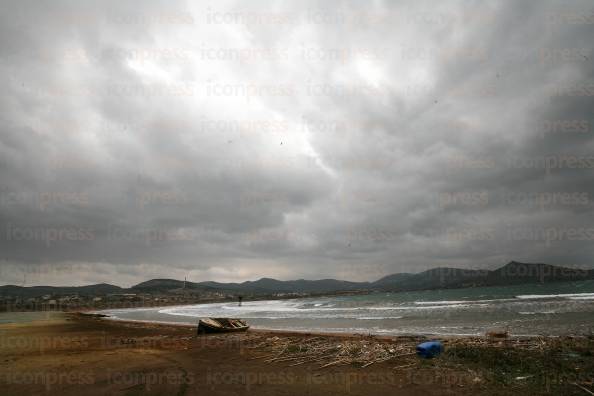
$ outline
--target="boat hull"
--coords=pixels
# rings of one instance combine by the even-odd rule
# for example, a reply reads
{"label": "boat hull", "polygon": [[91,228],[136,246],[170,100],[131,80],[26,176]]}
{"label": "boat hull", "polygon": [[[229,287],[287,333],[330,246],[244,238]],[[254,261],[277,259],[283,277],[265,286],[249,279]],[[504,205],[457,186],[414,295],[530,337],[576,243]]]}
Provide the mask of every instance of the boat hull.
{"label": "boat hull", "polygon": [[199,334],[221,333],[234,332],[241,332],[246,331],[250,328],[245,322],[239,319],[217,318],[209,318],[204,320],[200,320],[198,325],[197,332]]}

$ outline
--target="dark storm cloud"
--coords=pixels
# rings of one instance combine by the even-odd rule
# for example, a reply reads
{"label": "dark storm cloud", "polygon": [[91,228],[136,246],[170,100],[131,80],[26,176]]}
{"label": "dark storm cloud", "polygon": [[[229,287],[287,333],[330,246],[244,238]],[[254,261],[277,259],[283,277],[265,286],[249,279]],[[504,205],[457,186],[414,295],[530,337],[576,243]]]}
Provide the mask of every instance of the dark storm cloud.
{"label": "dark storm cloud", "polygon": [[588,2],[451,2],[436,5],[432,2],[351,4],[346,1],[331,9],[313,1],[290,6],[284,4],[151,2],[140,9],[134,3],[7,3],[1,18],[2,125],[0,132],[0,163],[1,283],[21,282],[58,284],[100,282],[129,284],[152,277],[239,280],[269,276],[287,279],[333,277],[371,280],[393,272],[421,270],[437,266],[492,267],[512,259],[591,267],[593,228],[594,172],[593,63],[594,10]]}

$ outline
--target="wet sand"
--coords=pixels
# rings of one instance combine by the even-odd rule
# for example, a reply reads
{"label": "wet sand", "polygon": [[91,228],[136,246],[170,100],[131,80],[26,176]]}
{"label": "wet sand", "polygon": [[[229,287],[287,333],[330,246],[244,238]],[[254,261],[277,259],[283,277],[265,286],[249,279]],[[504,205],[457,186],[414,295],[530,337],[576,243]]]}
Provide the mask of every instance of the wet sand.
{"label": "wet sand", "polygon": [[[339,365],[322,368],[314,361],[294,366],[284,362],[267,362],[263,357],[270,352],[257,346],[264,339],[298,337],[306,339],[320,335],[254,331],[238,334],[195,337],[195,327],[115,321],[84,315],[64,314],[41,321],[0,325],[0,382],[2,395],[206,395],[442,395],[517,394],[517,386],[508,387],[491,381],[475,367],[444,359],[422,360],[414,356],[374,364],[364,368],[351,365]],[[414,344],[419,340],[408,338],[373,337],[374,342],[385,342],[397,347],[399,343]],[[351,339],[362,339],[362,335],[322,335],[337,343]],[[576,386],[563,385],[563,394],[586,394]]]}

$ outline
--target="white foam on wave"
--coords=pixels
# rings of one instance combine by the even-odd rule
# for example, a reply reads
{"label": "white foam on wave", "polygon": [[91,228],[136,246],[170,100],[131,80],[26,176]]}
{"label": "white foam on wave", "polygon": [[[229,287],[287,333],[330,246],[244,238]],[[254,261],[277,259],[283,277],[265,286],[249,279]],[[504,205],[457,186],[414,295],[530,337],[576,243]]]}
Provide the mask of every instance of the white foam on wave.
{"label": "white foam on wave", "polygon": [[[106,314],[112,315],[113,314],[117,314],[135,312],[142,312],[153,311],[159,308],[157,307],[136,307],[132,308],[128,308],[110,309],[105,310],[95,311],[95,313]],[[170,309],[178,308],[181,306],[177,306],[171,307],[170,305]]]}
{"label": "white foam on wave", "polygon": [[[377,312],[379,316],[365,316],[376,318],[386,317],[386,315],[381,315],[381,312],[398,311],[411,311],[444,310],[470,308],[488,307],[490,304],[482,303],[475,303],[471,304],[461,303],[455,303],[442,305],[419,305],[364,307],[338,308],[301,308],[298,306],[272,306],[268,304],[247,306],[242,306],[223,304],[208,304],[192,306],[167,308],[159,310],[158,313],[167,315],[193,317],[228,316],[258,317],[261,318],[285,318],[316,317],[320,315],[337,318],[359,318],[361,313],[372,313]],[[279,316],[280,313],[285,316]]]}
{"label": "white foam on wave", "polygon": [[530,315],[547,314],[554,314],[558,312],[553,311],[544,311],[540,312],[528,311],[520,311],[522,312],[518,312],[518,314],[523,315]]}
{"label": "white foam on wave", "polygon": [[417,301],[413,303],[416,305],[443,305],[456,304],[460,304],[472,302],[473,301],[466,301],[462,300],[458,301],[445,300],[441,301]]}
{"label": "white foam on wave", "polygon": [[201,316],[194,311],[184,310],[177,311],[172,309],[166,309],[158,311],[159,314],[164,314],[176,316],[180,316],[197,317]]}
{"label": "white foam on wave", "polygon": [[570,294],[556,294],[540,295],[536,294],[530,295],[519,295],[515,297],[518,299],[549,299],[558,298],[581,299],[594,299],[594,293],[572,293]]}
{"label": "white foam on wave", "polygon": [[415,310],[441,309],[462,308],[488,307],[491,304],[483,303],[474,303],[470,304],[466,303],[461,304],[459,303],[455,303],[457,304],[439,305],[433,305],[410,307],[410,309]]}
{"label": "white foam on wave", "polygon": [[506,302],[513,301],[516,299],[510,298],[503,298],[499,299],[492,299],[470,300],[450,300],[428,301],[415,301],[414,304],[417,305],[447,305],[470,304],[482,304],[494,302]]}

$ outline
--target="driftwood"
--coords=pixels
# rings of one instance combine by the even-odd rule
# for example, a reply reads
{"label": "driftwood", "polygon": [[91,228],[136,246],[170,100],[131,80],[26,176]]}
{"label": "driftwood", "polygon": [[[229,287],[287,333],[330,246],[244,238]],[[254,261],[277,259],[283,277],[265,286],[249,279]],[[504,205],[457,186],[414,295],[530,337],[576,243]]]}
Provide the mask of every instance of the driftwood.
{"label": "driftwood", "polygon": [[243,337],[242,341],[247,349],[255,349],[269,352],[253,358],[262,360],[268,363],[283,363],[290,367],[306,364],[315,364],[318,369],[340,365],[355,365],[363,368],[374,364],[388,361],[397,358],[403,358],[414,355],[415,347],[419,340],[418,338],[404,338],[396,343],[389,341],[383,341],[370,337],[347,339],[318,336],[309,338],[297,337],[274,337],[248,334]]}
{"label": "driftwood", "polygon": [[342,359],[334,362],[329,363],[319,367],[320,369],[323,368],[331,366],[342,363],[345,361]]}
{"label": "driftwood", "polygon": [[409,352],[411,353],[407,353],[396,355],[391,356],[373,361],[369,362],[362,366],[362,368],[369,366],[375,363],[383,362],[394,359],[394,358],[408,356],[416,355],[416,352]]}
{"label": "driftwood", "polygon": [[409,364],[398,366],[392,367],[392,369],[400,369],[410,367],[414,365],[415,365],[415,363],[411,363]]}
{"label": "driftwood", "polygon": [[574,385],[584,391],[590,395],[594,395],[594,392],[591,391],[581,385],[574,382],[570,383],[573,385]]}
{"label": "driftwood", "polygon": [[[212,340],[219,339],[223,342],[236,342],[242,349],[253,350],[259,354],[249,358],[254,360],[258,359],[268,363],[275,363],[284,364],[289,367],[307,364],[314,364],[318,369],[340,365],[351,365],[362,368],[389,361],[396,361],[392,369],[397,369],[414,366],[415,362],[416,346],[427,338],[415,336],[401,337],[390,340],[364,336],[357,338],[348,338],[317,336],[313,337],[293,336],[272,336],[265,334],[245,333],[239,335],[213,336]],[[518,349],[540,351],[544,350],[557,340],[545,337],[517,338],[509,337],[505,339],[500,339],[488,337],[469,337],[457,338],[453,337],[442,340],[446,349],[454,347],[481,347]]]}

